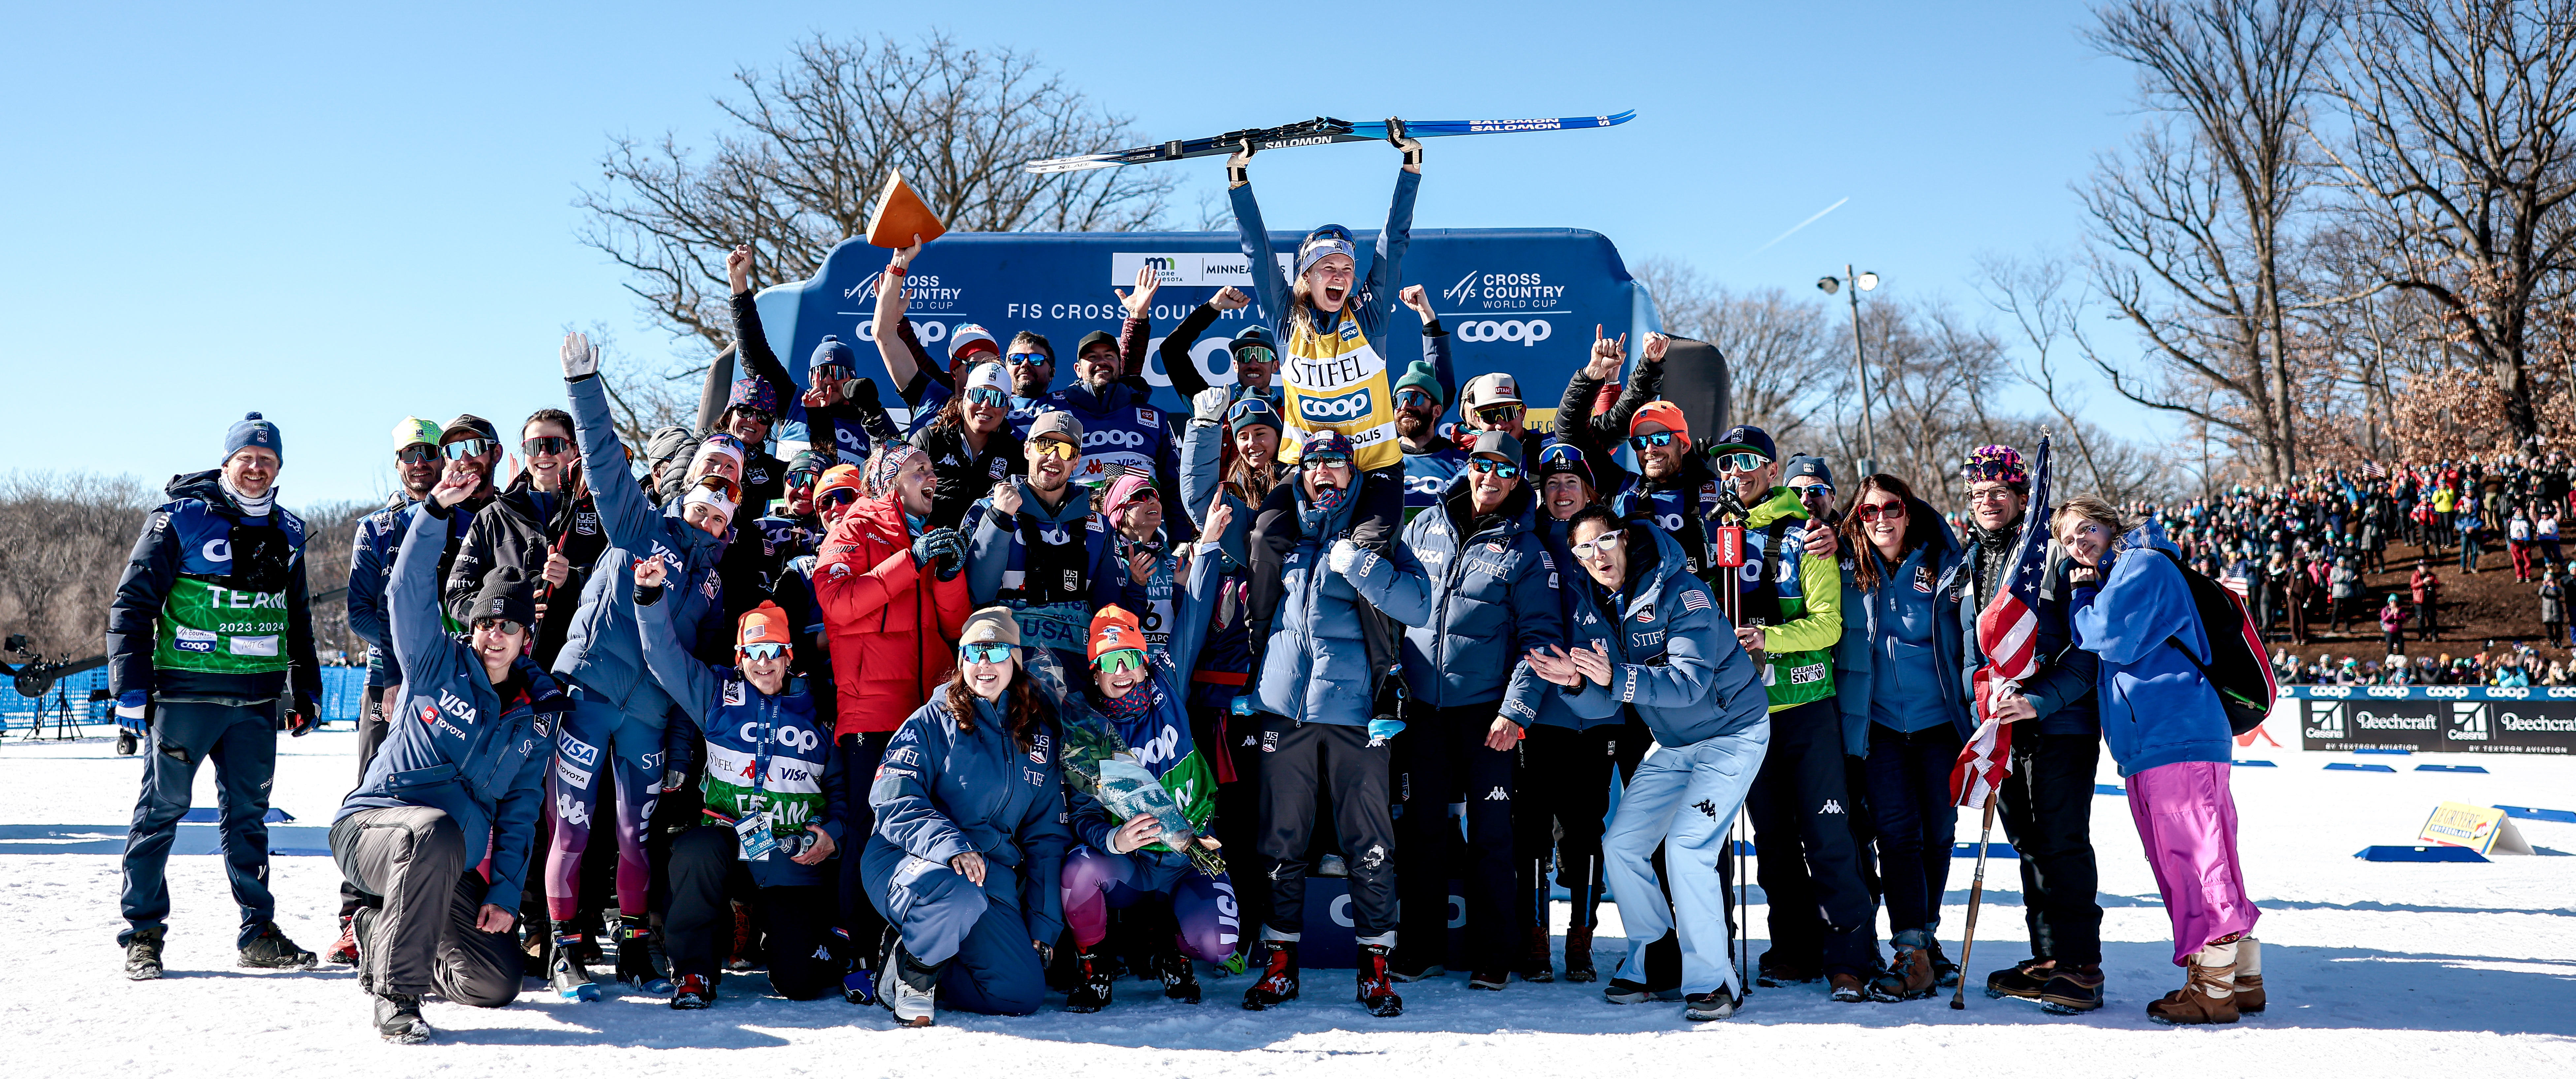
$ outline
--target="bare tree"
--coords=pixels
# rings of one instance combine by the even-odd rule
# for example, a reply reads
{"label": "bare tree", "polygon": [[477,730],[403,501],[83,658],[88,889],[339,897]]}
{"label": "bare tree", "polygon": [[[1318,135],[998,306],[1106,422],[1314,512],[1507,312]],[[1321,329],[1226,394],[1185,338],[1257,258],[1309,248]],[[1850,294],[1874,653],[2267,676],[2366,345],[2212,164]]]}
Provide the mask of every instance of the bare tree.
{"label": "bare tree", "polygon": [[2102,455],[2096,453],[2090,425],[2079,425],[2074,413],[2088,404],[2077,391],[2060,380],[2059,365],[2069,353],[2088,357],[2094,350],[2083,331],[2082,319],[2088,305],[2066,261],[2046,254],[2029,259],[1987,254],[1978,261],[1980,291],[1988,302],[2008,317],[2029,348],[2029,356],[2012,362],[2014,374],[2037,391],[2070,439],[2076,456],[2097,490],[2106,490],[2113,486]]}
{"label": "bare tree", "polygon": [[2321,140],[2359,196],[2354,206],[2386,246],[2385,277],[2396,286],[2430,299],[2450,335],[2484,370],[2480,382],[2498,397],[2502,422],[2518,442],[2527,442],[2542,430],[2531,371],[2537,310],[2568,295],[2571,260],[2576,258],[2576,128],[2576,3],[2569,0],[2370,0],[2359,13],[2334,92],[2352,126],[2348,147]]}
{"label": "bare tree", "polygon": [[[2093,277],[2104,298],[2145,337],[2157,372],[2144,374],[2094,356],[2118,393],[2150,408],[2179,413],[2231,432],[2239,449],[2258,453],[2269,477],[2286,477],[2298,469],[2299,358],[2288,331],[2288,310],[2301,301],[2287,275],[2316,170],[2302,152],[2307,106],[2340,15],[2337,0],[2120,0],[2097,10],[2097,25],[2084,35],[2097,49],[2137,66],[2142,104],[2161,115],[2124,157],[2105,156],[2081,198],[2094,221]],[[2195,407],[2197,388],[2216,389],[2217,408]]]}
{"label": "bare tree", "polygon": [[1835,388],[1839,338],[1826,320],[1823,305],[1798,299],[1778,288],[1735,292],[1718,285],[1688,263],[1653,257],[1632,267],[1632,275],[1650,289],[1667,332],[1712,343],[1727,359],[1732,391],[1731,414],[1737,422],[1760,426],[1784,444],[1807,435],[1806,429]]}
{"label": "bare tree", "polygon": [[737,70],[741,96],[715,102],[734,123],[704,155],[667,133],[657,140],[615,139],[602,162],[605,181],[576,200],[592,216],[579,237],[630,270],[629,285],[656,322],[682,337],[695,335],[712,351],[730,338],[724,256],[736,243],[752,243],[765,272],[791,279],[809,276],[838,242],[861,233],[889,171],[896,169],[952,230],[1130,230],[1157,221],[1176,182],[1171,172],[1116,168],[1037,177],[1022,170],[1023,162],[1132,144],[1127,118],[1105,112],[1026,52],[965,48],[938,34],[910,47],[886,38],[837,40],[819,34],[801,43],[776,70]]}

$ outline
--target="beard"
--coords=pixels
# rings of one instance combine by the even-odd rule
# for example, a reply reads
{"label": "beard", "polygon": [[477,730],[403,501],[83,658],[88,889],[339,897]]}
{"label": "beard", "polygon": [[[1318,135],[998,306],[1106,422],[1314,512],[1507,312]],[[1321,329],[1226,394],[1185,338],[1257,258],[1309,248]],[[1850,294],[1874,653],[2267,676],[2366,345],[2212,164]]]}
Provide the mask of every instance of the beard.
{"label": "beard", "polygon": [[1432,430],[1432,425],[1429,419],[1415,412],[1407,410],[1399,410],[1395,422],[1397,432],[1401,438],[1417,441],[1424,439]]}

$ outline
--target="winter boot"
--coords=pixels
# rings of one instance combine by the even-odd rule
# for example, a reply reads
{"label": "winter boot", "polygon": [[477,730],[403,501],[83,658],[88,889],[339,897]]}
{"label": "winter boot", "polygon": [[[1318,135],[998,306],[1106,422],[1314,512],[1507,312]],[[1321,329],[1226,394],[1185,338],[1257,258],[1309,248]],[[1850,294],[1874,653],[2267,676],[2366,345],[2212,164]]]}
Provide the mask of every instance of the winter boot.
{"label": "winter boot", "polygon": [[1196,1005],[1202,1001],[1202,992],[1194,967],[1188,956],[1177,952],[1169,952],[1157,960],[1157,972],[1164,986],[1166,998]]}
{"label": "winter boot", "polygon": [[619,944],[615,975],[619,981],[638,988],[649,994],[660,995],[670,993],[673,987],[657,960],[654,945],[657,936],[640,915],[622,916],[618,934]]}
{"label": "winter boot", "polygon": [[238,967],[259,969],[288,969],[311,970],[318,964],[318,956],[299,947],[272,923],[266,923],[254,938],[239,950]]}
{"label": "winter boot", "polygon": [[2261,971],[2261,943],[2254,938],[2246,937],[2238,940],[2234,978],[2234,1000],[2239,1016],[2259,1016],[2263,1014],[2267,1004]]}
{"label": "winter boot", "polygon": [[1650,1001],[1684,999],[1677,989],[1655,989],[1643,984],[1614,976],[1605,988],[1603,998],[1613,1004],[1636,1004]]}
{"label": "winter boot", "polygon": [[418,1044],[428,1041],[435,1032],[423,1017],[420,1008],[421,998],[416,995],[394,994],[378,994],[373,999],[373,1021],[379,1036],[385,1041],[398,1044]]}
{"label": "winter boot", "polygon": [[892,1013],[898,1026],[909,1028],[927,1028],[934,1023],[936,990],[943,964],[936,966],[924,964],[904,951],[899,942],[890,948],[882,967],[891,975],[882,986],[881,1001]]}
{"label": "winter boot", "polygon": [[1260,1011],[1297,999],[1299,994],[1298,942],[1272,940],[1263,943],[1269,952],[1268,962],[1261,977],[1245,993],[1243,1004],[1245,1010]]}
{"label": "winter boot", "polygon": [[1570,926],[1566,934],[1564,966],[1564,977],[1567,982],[1588,983],[1594,981],[1598,976],[1591,956],[1592,928]]}
{"label": "winter boot", "polygon": [[1958,964],[1947,957],[1936,937],[1929,948],[1936,984],[1940,988],[1953,988],[1960,982],[1960,970]]}
{"label": "winter boot", "polygon": [[2186,985],[2147,1006],[2148,1019],[2168,1025],[2226,1024],[2237,1021],[2239,1013],[2234,1000],[2234,968],[2237,950],[2236,941],[2209,944],[2188,959]]}
{"label": "winter boot", "polygon": [[[378,908],[362,907],[351,918],[351,931],[355,949],[363,953],[372,939],[374,922],[382,914]],[[358,982],[362,993],[373,995],[375,991],[373,980],[363,963],[357,965]]]}
{"label": "winter boot", "polygon": [[1104,1010],[1112,1001],[1113,979],[1107,972],[1094,948],[1084,948],[1075,957],[1076,980],[1068,995],[1066,1011],[1076,1013],[1090,1013]]}
{"label": "winter boot", "polygon": [[1722,989],[1718,992],[1690,994],[1685,997],[1685,1018],[1691,1021],[1711,1021],[1728,1019],[1741,1007],[1742,997]]}
{"label": "winter boot", "polygon": [[1880,1001],[1891,1002],[1921,999],[1937,993],[1937,979],[1932,966],[1929,931],[1917,928],[1898,933],[1893,946],[1894,957],[1889,970],[1872,981],[1869,995]]}
{"label": "winter boot", "polygon": [[560,999],[571,1001],[597,1001],[600,997],[600,991],[581,962],[579,946],[581,939],[579,933],[559,932],[555,936],[548,981],[549,986]]}
{"label": "winter boot", "polygon": [[1822,971],[1814,967],[1794,964],[1785,960],[1775,961],[1771,953],[1767,952],[1757,962],[1757,985],[1768,988],[1815,982],[1822,977]]}
{"label": "winter boot", "polygon": [[1531,926],[1529,931],[1527,948],[1519,972],[1524,981],[1547,983],[1555,980],[1550,953],[1550,932],[1543,926]]}
{"label": "winter boot", "polygon": [[2046,982],[2038,998],[2044,1011],[2063,1015],[2078,1014],[2102,1008],[2104,998],[2104,978],[2097,963],[2079,966],[2059,966]]}
{"label": "winter boot", "polygon": [[1363,945],[1360,950],[1356,997],[1375,1016],[1392,1017],[1402,1015],[1403,1001],[1394,990],[1387,963],[1393,950],[1389,945]]}
{"label": "winter boot", "polygon": [[1870,995],[1861,978],[1854,974],[1837,972],[1827,976],[1830,999],[1836,1002],[1854,1003],[1870,1000]]}
{"label": "winter boot", "polygon": [[698,1010],[710,1007],[714,1002],[714,987],[709,976],[697,974],[682,974],[677,979],[670,1005],[673,1010]]}
{"label": "winter boot", "polygon": [[344,915],[340,920],[340,934],[324,956],[323,961],[329,964],[354,966],[358,960],[358,952],[354,929],[354,915]]}
{"label": "winter boot", "polygon": [[162,954],[165,929],[153,928],[136,932],[130,939],[126,947],[125,976],[130,980],[153,980],[163,977],[163,963]]}
{"label": "winter boot", "polygon": [[2054,960],[2033,957],[2014,967],[1993,972],[1987,979],[1986,995],[1991,998],[2013,997],[2036,1000],[2050,978],[2054,976]]}
{"label": "winter boot", "polygon": [[833,932],[850,958],[850,969],[842,978],[841,991],[846,1000],[857,1005],[870,1005],[877,1002],[878,986],[878,975],[875,965],[882,956],[882,948],[874,946],[880,942],[869,942],[871,946],[863,947],[851,939],[845,930],[835,927]]}

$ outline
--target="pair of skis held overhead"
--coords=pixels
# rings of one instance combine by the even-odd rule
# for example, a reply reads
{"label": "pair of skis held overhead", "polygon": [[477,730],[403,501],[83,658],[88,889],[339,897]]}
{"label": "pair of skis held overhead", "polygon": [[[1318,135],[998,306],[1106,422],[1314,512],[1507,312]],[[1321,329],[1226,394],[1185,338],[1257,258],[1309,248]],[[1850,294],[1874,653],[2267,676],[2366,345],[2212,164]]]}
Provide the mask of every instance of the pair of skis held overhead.
{"label": "pair of skis held overhead", "polygon": [[1086,154],[1027,162],[1024,169],[1037,174],[1063,173],[1235,153],[1248,141],[1254,151],[1300,146],[1531,131],[1571,130],[1615,126],[1634,118],[1634,109],[1610,115],[1494,120],[1437,120],[1407,121],[1397,118],[1367,122],[1354,122],[1325,117],[1269,128],[1236,130],[1212,137],[1172,141],[1124,150]]}

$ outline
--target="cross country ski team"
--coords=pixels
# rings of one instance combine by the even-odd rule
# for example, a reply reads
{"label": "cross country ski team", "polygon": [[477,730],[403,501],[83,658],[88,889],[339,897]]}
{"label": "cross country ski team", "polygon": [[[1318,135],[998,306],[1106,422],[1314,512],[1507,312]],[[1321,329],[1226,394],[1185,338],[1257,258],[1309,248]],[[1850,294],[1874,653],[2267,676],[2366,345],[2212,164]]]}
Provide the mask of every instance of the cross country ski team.
{"label": "cross country ski team", "polygon": [[[2033,468],[2014,447],[1984,446],[1963,463],[1964,535],[1898,476],[1874,474],[1841,491],[1822,458],[1786,455],[1756,426],[1701,433],[1661,394],[1668,337],[1595,340],[1544,434],[1510,374],[1457,378],[1450,335],[1403,272],[1422,147],[1398,137],[1403,163],[1367,268],[1340,225],[1309,231],[1281,271],[1239,150],[1226,165],[1254,295],[1225,288],[1166,335],[1164,353],[1184,356],[1221,313],[1257,302],[1268,317],[1229,340],[1232,386],[1166,361],[1190,410],[1158,410],[1143,379],[1154,277],[1121,294],[1130,317],[1059,354],[1044,336],[959,327],[936,358],[908,331],[903,280],[920,244],[894,252],[876,294],[874,349],[913,422],[899,427],[847,341],[824,337],[799,381],[765,343],[745,247],[726,262],[741,376],[713,426],[622,437],[592,343],[569,334],[558,351],[568,406],[529,415],[512,443],[487,419],[401,420],[391,440],[402,491],[358,524],[345,603],[369,666],[356,781],[330,824],[343,931],[321,958],[279,932],[264,828],[279,733],[309,730],[320,693],[302,520],[278,502],[285,433],[255,412],[226,429],[217,468],[175,477],[138,538],[106,626],[115,716],[147,749],[121,880],[126,976],[160,978],[171,903],[164,870],[200,762],[213,763],[243,967],[354,966],[383,1039],[431,1039],[423,999],[500,1008],[532,977],[562,1001],[596,1000],[604,983],[707,1009],[727,974],[765,969],[769,993],[885,1006],[900,1026],[929,1026],[940,1009],[1007,1015],[1106,1009],[1127,975],[1197,1004],[1203,977],[1243,977],[1243,1009],[1300,1008],[1307,932],[1346,934],[1359,1007],[1398,1016],[1404,984],[1464,974],[1469,989],[1602,978],[1609,1005],[1673,1001],[1694,1021],[1732,1016],[1753,981],[1854,1003],[1924,1000],[1962,977],[1941,941],[1957,814],[1951,774],[1984,720],[2013,732],[1994,810],[2018,855],[2031,955],[1985,975],[1985,992],[2076,1015],[2105,1005],[2091,814],[2098,754],[2113,755],[2171,919],[2184,986],[2145,1006],[2163,1023],[2223,1023],[2264,1010],[2256,916],[2237,865],[2228,708],[2208,670],[2231,626],[2210,624],[2162,531],[2090,496],[2033,505]],[[2028,595],[2033,670],[1977,696],[1982,613]],[[1769,948],[1751,956],[1735,907],[1747,882],[1767,896]],[[802,402],[813,447],[779,460],[769,435],[790,402]],[[1403,362],[1381,351],[1399,308],[1422,320],[1423,356]],[[1593,935],[1606,898],[1626,937],[1597,967]],[[2026,528],[2046,535],[2042,566],[2015,559]],[[1346,890],[1346,923],[1313,891]],[[1557,950],[1553,895],[1572,900]]]}

